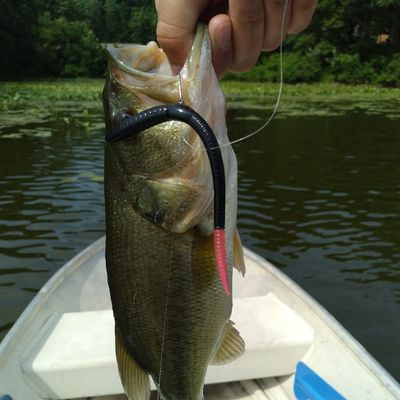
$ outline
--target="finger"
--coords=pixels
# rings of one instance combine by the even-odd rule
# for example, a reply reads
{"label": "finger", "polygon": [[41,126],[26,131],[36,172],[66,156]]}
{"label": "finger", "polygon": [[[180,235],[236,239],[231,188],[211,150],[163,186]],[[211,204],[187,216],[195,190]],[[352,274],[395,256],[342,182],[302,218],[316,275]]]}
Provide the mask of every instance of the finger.
{"label": "finger", "polygon": [[299,33],[305,29],[310,24],[312,17],[317,5],[317,0],[293,0],[292,6],[291,19],[290,24],[288,28],[288,33],[293,34]]}
{"label": "finger", "polygon": [[209,28],[212,50],[212,59],[215,71],[219,79],[230,68],[233,58],[232,35],[231,21],[228,15],[224,14],[219,14],[211,19],[209,23]]}
{"label": "finger", "polygon": [[[265,0],[266,16],[266,20],[264,36],[263,50],[270,51],[274,50],[279,47],[281,43],[286,36],[287,28],[291,19],[290,14],[291,13],[290,0]],[[282,28],[282,22],[284,18],[284,24]]]}
{"label": "finger", "polygon": [[157,40],[165,52],[170,62],[173,69],[177,72],[184,64],[192,43],[198,18],[207,4],[207,0],[192,0],[189,8],[186,0],[156,0],[156,7],[158,16],[157,31]]}
{"label": "finger", "polygon": [[232,28],[233,56],[232,64],[230,70],[234,72],[241,72],[249,69],[254,66],[262,49],[264,32],[264,22],[265,16],[263,0],[229,0],[229,16],[231,20]]}

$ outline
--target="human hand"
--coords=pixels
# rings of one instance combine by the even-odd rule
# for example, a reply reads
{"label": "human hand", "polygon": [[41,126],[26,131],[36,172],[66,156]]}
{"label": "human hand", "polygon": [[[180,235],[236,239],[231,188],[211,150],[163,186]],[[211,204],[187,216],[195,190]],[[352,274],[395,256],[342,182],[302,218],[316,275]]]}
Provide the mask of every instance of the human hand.
{"label": "human hand", "polygon": [[[158,42],[165,52],[176,72],[183,66],[191,46],[196,26],[199,20],[208,21],[212,50],[212,57],[215,70],[219,77],[228,71],[237,72],[243,72],[253,67],[262,51],[271,51],[280,46],[282,21],[286,0],[155,0],[158,15],[157,34]],[[288,0],[283,37],[288,33],[295,34],[304,30],[309,24],[317,4],[317,0]]]}

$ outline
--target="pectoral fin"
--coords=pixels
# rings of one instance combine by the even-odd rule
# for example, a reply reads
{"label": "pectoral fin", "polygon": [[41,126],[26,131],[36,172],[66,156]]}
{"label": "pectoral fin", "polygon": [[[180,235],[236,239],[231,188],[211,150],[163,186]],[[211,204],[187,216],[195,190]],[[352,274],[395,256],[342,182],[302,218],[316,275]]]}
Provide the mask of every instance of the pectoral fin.
{"label": "pectoral fin", "polygon": [[148,374],[139,366],[128,352],[125,347],[122,340],[119,335],[117,328],[115,332],[116,344],[116,354],[119,373],[124,390],[130,400],[150,400],[150,382]]}
{"label": "pectoral fin", "polygon": [[245,350],[245,343],[237,329],[234,327],[234,323],[232,321],[228,321],[226,325],[225,331],[225,335],[221,344],[221,345],[212,362],[213,365],[219,365],[227,363],[234,360],[243,354]]}
{"label": "pectoral fin", "polygon": [[241,241],[239,234],[238,229],[236,228],[233,240],[233,266],[244,276],[246,272],[246,268],[245,266],[243,249]]}

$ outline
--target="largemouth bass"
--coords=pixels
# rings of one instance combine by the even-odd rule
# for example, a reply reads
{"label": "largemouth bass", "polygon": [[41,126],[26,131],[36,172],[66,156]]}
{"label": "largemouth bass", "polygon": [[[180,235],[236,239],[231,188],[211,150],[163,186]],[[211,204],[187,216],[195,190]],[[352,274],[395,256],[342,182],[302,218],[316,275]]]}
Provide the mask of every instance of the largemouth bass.
{"label": "largemouth bass", "polygon": [[[150,392],[149,375],[153,378],[163,400],[199,400],[203,398],[203,387],[207,367],[211,362],[222,363],[232,360],[244,352],[244,342],[230,320],[232,301],[231,295],[227,295],[218,277],[213,244],[213,188],[209,160],[199,137],[189,126],[177,121],[170,121],[142,132],[135,137],[114,143],[107,143],[105,150],[106,256],[108,280],[115,319],[116,353],[120,376],[126,393],[131,400],[148,400]],[[109,71],[103,94],[106,126],[108,130],[128,114],[132,115],[157,105],[177,103],[180,97],[179,78],[172,74],[167,58],[154,41],[146,45],[134,45],[108,48],[109,60]],[[220,145],[225,168],[226,190],[226,243],[229,285],[231,281],[233,265],[244,272],[243,253],[236,227],[237,187],[237,167],[236,158],[227,136],[225,121],[225,100],[212,66],[210,41],[206,27],[199,25],[189,57],[181,72],[181,90],[185,103],[204,117],[214,131]]]}

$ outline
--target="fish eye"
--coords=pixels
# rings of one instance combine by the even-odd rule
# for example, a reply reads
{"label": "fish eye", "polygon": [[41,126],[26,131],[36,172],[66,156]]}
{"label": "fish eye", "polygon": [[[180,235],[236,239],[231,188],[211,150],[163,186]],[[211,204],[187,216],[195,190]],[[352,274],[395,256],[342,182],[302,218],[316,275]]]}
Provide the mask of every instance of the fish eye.
{"label": "fish eye", "polygon": [[115,124],[119,124],[126,119],[130,117],[131,117],[131,113],[130,115],[127,111],[121,110],[116,113],[114,117],[114,122]]}

